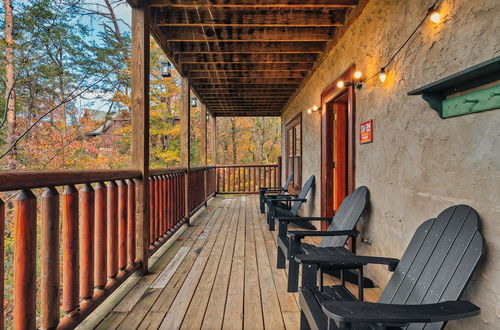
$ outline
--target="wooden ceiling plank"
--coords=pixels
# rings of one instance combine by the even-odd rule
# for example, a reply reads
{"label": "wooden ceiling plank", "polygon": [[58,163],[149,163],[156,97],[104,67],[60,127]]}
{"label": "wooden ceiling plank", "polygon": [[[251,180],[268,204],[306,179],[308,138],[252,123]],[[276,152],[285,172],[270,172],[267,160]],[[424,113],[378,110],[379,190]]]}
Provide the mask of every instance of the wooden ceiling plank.
{"label": "wooden ceiling plank", "polygon": [[207,65],[199,64],[185,64],[181,66],[185,72],[210,71],[284,71],[282,70],[291,71],[303,71],[307,72],[312,69],[313,65],[309,63],[275,63],[271,64],[257,63],[252,64],[238,63],[222,63],[218,64],[211,64]]}
{"label": "wooden ceiling plank", "polygon": [[281,84],[299,84],[303,78],[289,78],[285,77],[281,78],[272,78],[274,77],[266,78],[243,77],[237,78],[215,77],[211,79],[199,80],[193,80],[192,83],[195,84],[274,84],[278,85]]}
{"label": "wooden ceiling plank", "polygon": [[[225,78],[239,78],[243,77],[252,78],[304,78],[307,74],[306,72],[296,71],[286,71],[281,71],[236,71],[226,72],[220,71],[224,73],[222,76]],[[214,72],[204,71],[206,72],[201,72],[191,72],[189,76],[191,80],[202,80],[214,77]]]}
{"label": "wooden ceiling plank", "polygon": [[277,10],[251,10],[247,9],[241,10],[234,10],[226,8],[217,9],[207,8],[160,8],[153,11],[153,16],[155,24],[159,26],[190,26],[239,27],[279,27],[283,26],[292,27],[334,27],[343,25],[345,18],[345,10],[337,8],[334,10],[285,10],[281,9]]}
{"label": "wooden ceiling plank", "polygon": [[356,6],[358,1],[356,0],[262,0],[258,1],[252,0],[150,0],[150,7],[170,7],[193,8],[209,7],[212,8],[293,8],[297,9],[308,8],[351,8]]}
{"label": "wooden ceiling plank", "polygon": [[245,28],[217,27],[213,28],[189,27],[159,27],[169,41],[180,42],[188,42],[192,41],[196,42],[211,41],[237,42],[258,41],[270,42],[275,41],[279,41],[283,42],[290,41],[329,41],[333,39],[334,35],[334,28],[316,27],[296,27],[278,28],[274,27],[268,28]]}
{"label": "wooden ceiling plank", "polygon": [[255,88],[284,88],[288,89],[295,88],[300,84],[281,84],[277,86],[273,83],[266,84],[264,83],[261,84],[257,83],[253,84],[249,83],[212,83],[210,84],[192,85],[196,90],[200,89],[221,88],[230,88],[235,86],[238,85],[238,88],[250,89]]}
{"label": "wooden ceiling plank", "polygon": [[177,61],[183,64],[196,64],[200,63],[207,64],[230,63],[308,63],[314,63],[317,59],[317,55],[313,54],[271,54],[266,54],[181,54],[177,55]]}
{"label": "wooden ceiling plank", "polygon": [[226,42],[220,41],[222,42],[168,42],[169,46],[175,55],[180,53],[185,54],[236,54],[243,53],[247,54],[254,53],[261,53],[265,54],[272,53],[281,53],[302,54],[311,53],[320,54],[324,49],[327,43],[318,41],[308,42],[304,41],[300,42],[286,41],[288,42],[258,42],[236,43]]}

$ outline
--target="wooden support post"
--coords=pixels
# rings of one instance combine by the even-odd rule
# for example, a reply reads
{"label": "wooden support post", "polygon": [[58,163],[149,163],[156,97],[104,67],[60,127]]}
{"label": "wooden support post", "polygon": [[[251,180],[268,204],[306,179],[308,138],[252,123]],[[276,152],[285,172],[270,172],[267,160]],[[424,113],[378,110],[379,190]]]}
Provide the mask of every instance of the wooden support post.
{"label": "wooden support post", "polygon": [[211,124],[211,130],[212,134],[210,138],[211,138],[211,156],[212,162],[214,166],[217,165],[217,148],[216,150],[217,144],[217,124],[216,117],[212,117]]}
{"label": "wooden support post", "polygon": [[189,198],[189,192],[190,162],[190,81],[188,77],[181,77],[181,112],[180,116],[181,132],[181,166],[187,169],[184,185],[185,185],[184,197],[185,212],[184,216],[187,220],[188,225],[190,212],[189,207],[190,203]]}
{"label": "wooden support post", "polygon": [[206,104],[201,103],[201,133],[200,158],[201,164],[205,167],[204,174],[204,192],[205,206],[208,194],[208,172],[207,167],[208,163],[207,156],[208,149],[207,136],[208,131],[207,130],[207,113]]}
{"label": "wooden support post", "polygon": [[136,213],[137,229],[137,258],[142,262],[141,270],[143,274],[147,273],[148,267],[149,229],[149,156],[149,91],[150,27],[150,9],[148,5],[140,8],[132,8],[132,62],[131,66],[132,70],[131,92],[132,106],[132,149],[131,153],[132,163],[132,167],[139,169],[143,177],[136,182],[137,196]]}

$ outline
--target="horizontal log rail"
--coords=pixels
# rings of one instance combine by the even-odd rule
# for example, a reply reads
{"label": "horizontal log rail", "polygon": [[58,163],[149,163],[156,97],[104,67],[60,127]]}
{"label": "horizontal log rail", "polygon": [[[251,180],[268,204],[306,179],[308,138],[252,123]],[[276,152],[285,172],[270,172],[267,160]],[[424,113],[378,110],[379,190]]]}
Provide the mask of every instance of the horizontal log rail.
{"label": "horizontal log rail", "polygon": [[53,186],[59,186],[99,182],[104,181],[134,179],[140,178],[142,172],[132,169],[124,169],[122,170],[58,170],[36,171],[1,171],[0,176],[0,191],[10,191],[27,189],[42,188]]}
{"label": "horizontal log rail", "polygon": [[276,164],[265,165],[261,164],[255,165],[216,165],[217,179],[217,193],[232,194],[253,194],[259,192],[259,187],[274,187],[279,186],[281,181],[280,167]]}

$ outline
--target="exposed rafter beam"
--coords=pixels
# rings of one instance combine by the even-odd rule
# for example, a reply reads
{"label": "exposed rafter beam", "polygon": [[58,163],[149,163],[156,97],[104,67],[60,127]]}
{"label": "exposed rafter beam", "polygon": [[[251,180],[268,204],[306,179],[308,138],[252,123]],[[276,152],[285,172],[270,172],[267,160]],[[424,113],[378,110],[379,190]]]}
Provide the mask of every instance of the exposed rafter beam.
{"label": "exposed rafter beam", "polygon": [[358,0],[262,0],[258,1],[252,0],[150,0],[150,5],[153,7],[180,7],[187,8],[191,7],[196,8],[204,7],[239,8],[294,8],[298,9],[305,8],[350,8],[356,6]]}
{"label": "exposed rafter beam", "polygon": [[190,54],[181,54],[177,55],[177,61],[183,64],[195,64],[199,63],[204,64],[233,63],[307,63],[314,63],[317,58],[317,54],[281,54],[269,53],[267,54]]}
{"label": "exposed rafter beam", "polygon": [[286,84],[299,84],[302,80],[302,78],[258,78],[250,77],[230,78],[226,78],[222,77],[215,77],[212,79],[198,80],[194,80],[193,83],[200,84],[271,84],[275,85]]}
{"label": "exposed rafter beam", "polygon": [[219,9],[199,8],[195,9],[191,8],[169,8],[168,10],[162,9],[158,9],[153,12],[155,23],[159,26],[204,26],[225,27],[229,26],[234,27],[279,27],[283,26],[294,27],[333,27],[343,25],[345,14],[343,10],[303,10],[299,11],[273,10],[242,10],[236,11],[226,8]]}
{"label": "exposed rafter beam", "polygon": [[167,37],[169,41],[180,42],[188,42],[192,41],[196,42],[211,41],[239,42],[258,41],[268,42],[277,41],[285,42],[288,41],[330,41],[334,35],[334,28],[316,27],[298,27],[278,28],[274,27],[266,28],[246,28],[244,27],[235,29],[230,27],[203,28],[199,27],[160,27],[163,34]]}
{"label": "exposed rafter beam", "polygon": [[240,78],[244,77],[251,78],[304,78],[307,74],[307,72],[299,71],[286,71],[241,71],[219,72],[207,71],[203,72],[199,71],[197,72],[191,72],[190,75],[191,80],[200,80],[209,79],[214,77],[235,78]]}
{"label": "exposed rafter beam", "polygon": [[303,71],[308,72],[312,69],[313,65],[309,63],[290,63],[292,64],[282,63],[264,64],[256,63],[252,64],[238,63],[224,63],[226,64],[221,63],[219,64],[210,64],[206,65],[202,64],[186,64],[182,65],[183,70],[187,72],[208,71],[206,70],[223,72],[238,71]]}
{"label": "exposed rafter beam", "polygon": [[212,95],[214,96],[206,96],[202,99],[208,101],[220,100],[226,101],[229,101],[237,100],[238,101],[244,101],[265,100],[277,100],[281,101],[283,100],[287,100],[287,96],[275,96],[271,95],[255,96],[237,96],[227,95],[223,96],[217,95],[219,96]]}
{"label": "exposed rafter beam", "polygon": [[258,112],[250,111],[252,112],[244,111],[240,112],[236,111],[230,111],[226,112],[218,112],[216,113],[216,117],[280,117],[281,115],[281,111],[267,112]]}
{"label": "exposed rafter beam", "polygon": [[249,88],[235,89],[229,88],[219,87],[217,88],[197,88],[197,91],[202,95],[220,95],[224,94],[245,95],[254,95],[252,94],[261,95],[265,94],[278,95],[282,94],[291,95],[295,91],[295,87],[291,88],[282,88],[276,87],[271,90],[267,87],[263,88]]}
{"label": "exposed rafter beam", "polygon": [[172,48],[174,55],[181,53],[186,54],[211,54],[226,53],[230,54],[247,53],[296,53],[300,54],[311,53],[320,53],[324,50],[325,44],[322,42],[289,42],[255,42],[241,43],[219,42],[169,42],[169,46]]}
{"label": "exposed rafter beam", "polygon": [[261,84],[255,83],[257,84],[239,83],[221,83],[199,84],[195,85],[193,82],[193,88],[197,90],[201,89],[224,88],[230,88],[234,87],[246,89],[258,88],[287,89],[297,88],[299,84],[285,84],[277,85],[273,83],[265,84]]}

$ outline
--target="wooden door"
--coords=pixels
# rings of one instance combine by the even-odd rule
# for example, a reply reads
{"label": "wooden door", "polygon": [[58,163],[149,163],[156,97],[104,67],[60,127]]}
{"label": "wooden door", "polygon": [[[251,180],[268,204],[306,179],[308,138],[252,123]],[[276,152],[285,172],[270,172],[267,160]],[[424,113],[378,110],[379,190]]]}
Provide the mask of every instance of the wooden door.
{"label": "wooden door", "polygon": [[347,95],[335,100],[333,106],[333,179],[333,209],[336,213],[342,202],[348,193],[347,180],[348,168],[347,170],[348,159],[347,144],[348,139],[347,110]]}

